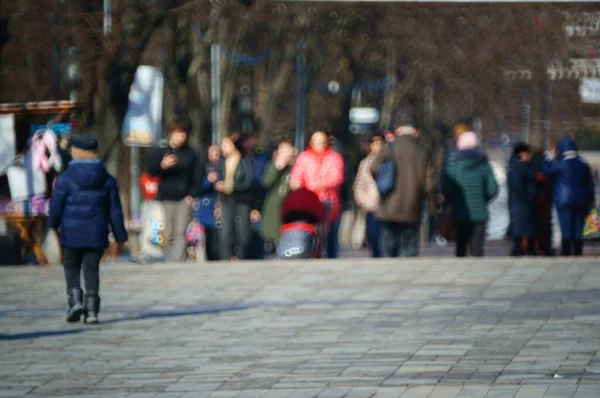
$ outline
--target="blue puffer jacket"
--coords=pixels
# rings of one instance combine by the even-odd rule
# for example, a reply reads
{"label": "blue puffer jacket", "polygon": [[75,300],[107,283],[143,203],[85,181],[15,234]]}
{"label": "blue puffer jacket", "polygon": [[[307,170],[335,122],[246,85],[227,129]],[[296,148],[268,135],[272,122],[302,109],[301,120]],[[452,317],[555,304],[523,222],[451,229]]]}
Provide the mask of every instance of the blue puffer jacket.
{"label": "blue puffer jacket", "polygon": [[546,163],[545,172],[550,178],[553,184],[553,199],[557,208],[578,208],[583,211],[587,211],[594,201],[595,192],[593,175],[588,164],[579,157],[576,144],[573,139],[566,137],[560,141],[557,147],[558,157],[553,163]]}
{"label": "blue puffer jacket", "polygon": [[77,160],[71,162],[67,170],[59,176],[54,187],[50,204],[49,221],[51,228],[60,228],[60,239],[63,246],[69,248],[104,248],[108,246],[109,224],[117,241],[122,243],[127,241],[127,233],[124,225],[123,216],[116,180],[109,174],[99,159]]}

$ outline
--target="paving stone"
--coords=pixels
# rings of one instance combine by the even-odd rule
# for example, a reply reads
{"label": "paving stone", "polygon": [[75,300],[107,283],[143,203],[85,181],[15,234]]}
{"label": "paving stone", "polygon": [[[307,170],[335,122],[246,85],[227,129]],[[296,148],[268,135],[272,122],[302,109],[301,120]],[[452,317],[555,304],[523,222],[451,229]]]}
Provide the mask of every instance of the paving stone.
{"label": "paving stone", "polygon": [[313,397],[396,398],[400,396],[463,397],[597,397],[600,384],[600,319],[597,287],[600,283],[600,262],[598,258],[534,260],[497,258],[476,260],[444,259],[404,259],[291,262],[251,262],[192,264],[117,265],[102,268],[102,324],[94,328],[64,323],[64,277],[61,267],[1,267],[0,274],[0,389],[4,395],[42,397],[87,395],[178,398],[182,397],[293,398]]}

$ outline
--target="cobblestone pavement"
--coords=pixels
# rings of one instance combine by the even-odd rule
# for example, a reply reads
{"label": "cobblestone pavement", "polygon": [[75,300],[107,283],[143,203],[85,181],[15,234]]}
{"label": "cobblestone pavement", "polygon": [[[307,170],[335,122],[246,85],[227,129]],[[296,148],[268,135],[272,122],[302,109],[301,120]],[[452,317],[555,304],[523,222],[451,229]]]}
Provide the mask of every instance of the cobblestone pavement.
{"label": "cobblestone pavement", "polygon": [[116,265],[103,267],[101,326],[69,325],[63,321],[65,301],[62,268],[0,268],[0,397],[14,396],[157,397],[241,397],[294,398],[317,397],[382,398],[403,397],[453,398],[457,397],[578,398],[600,397],[600,258],[470,259],[360,260],[203,264]]}

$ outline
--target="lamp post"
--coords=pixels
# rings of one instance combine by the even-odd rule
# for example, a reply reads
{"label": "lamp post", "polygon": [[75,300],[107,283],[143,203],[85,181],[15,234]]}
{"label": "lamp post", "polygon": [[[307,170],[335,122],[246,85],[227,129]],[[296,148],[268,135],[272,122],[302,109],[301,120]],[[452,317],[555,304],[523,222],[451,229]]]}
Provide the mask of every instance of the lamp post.
{"label": "lamp post", "polygon": [[295,141],[296,148],[300,151],[304,150],[304,146],[306,125],[306,97],[307,87],[306,64],[306,58],[305,51],[306,45],[302,40],[297,43],[298,51],[296,62],[297,79],[296,102]]}

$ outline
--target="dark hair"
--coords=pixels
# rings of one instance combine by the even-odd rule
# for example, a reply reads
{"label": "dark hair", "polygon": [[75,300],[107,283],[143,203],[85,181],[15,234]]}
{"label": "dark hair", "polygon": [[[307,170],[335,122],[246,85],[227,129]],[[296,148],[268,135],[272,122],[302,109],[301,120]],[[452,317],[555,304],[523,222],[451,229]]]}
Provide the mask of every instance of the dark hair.
{"label": "dark hair", "polygon": [[186,120],[181,119],[177,119],[172,121],[168,124],[168,133],[170,133],[174,131],[179,130],[183,131],[189,134],[191,127],[190,123]]}
{"label": "dark hair", "polygon": [[279,140],[278,140],[276,145],[278,146],[283,144],[287,144],[293,147],[295,146],[295,145],[294,141],[288,138],[283,138]]}
{"label": "dark hair", "polygon": [[379,140],[384,141],[385,138],[383,133],[379,134],[380,133],[375,133],[370,136],[368,141],[369,143],[373,143],[375,140]]}
{"label": "dark hair", "polygon": [[513,155],[515,156],[519,156],[521,153],[526,152],[531,152],[531,148],[530,148],[529,144],[528,144],[524,142],[517,142],[514,146]]}

